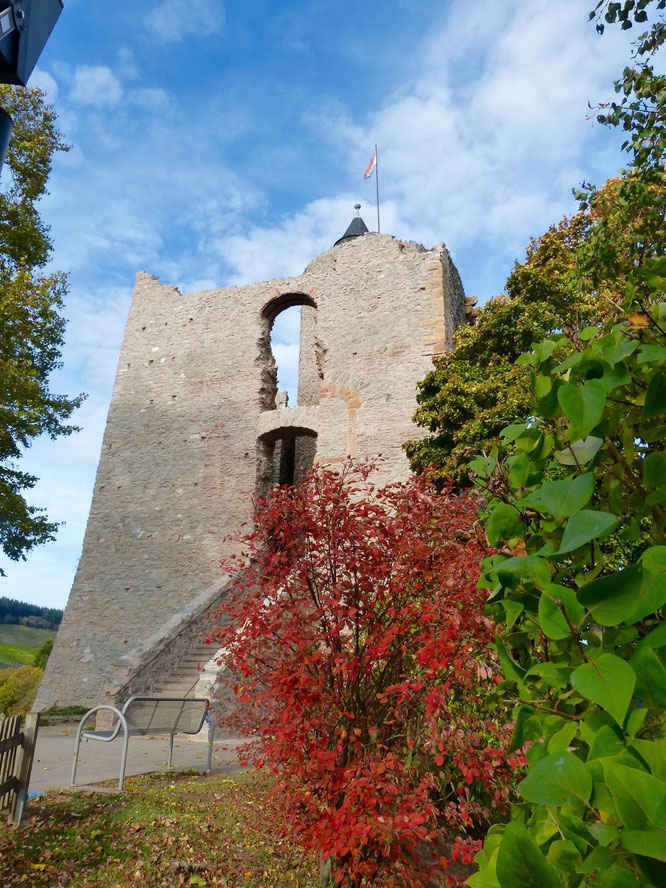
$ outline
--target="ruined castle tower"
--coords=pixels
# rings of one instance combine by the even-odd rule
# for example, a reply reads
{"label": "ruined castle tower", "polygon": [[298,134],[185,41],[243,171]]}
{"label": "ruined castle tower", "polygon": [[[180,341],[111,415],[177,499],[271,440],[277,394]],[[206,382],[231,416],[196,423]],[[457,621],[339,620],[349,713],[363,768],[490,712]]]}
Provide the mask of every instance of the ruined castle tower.
{"label": "ruined castle tower", "polygon": [[[277,481],[288,482],[314,462],[334,464],[347,456],[384,455],[383,480],[405,478],[410,470],[401,444],[416,434],[412,421],[417,383],[430,368],[432,357],[450,348],[454,329],[466,320],[466,301],[458,274],[443,244],[430,248],[369,232],[358,217],[337,244],[313,260],[300,277],[187,294],[141,272],[137,277],[111,401],[81,560],[36,707],[78,703],[93,705],[112,691],[116,700],[131,693],[159,691],[163,676],[187,660],[208,609],[223,595],[228,578],[221,575],[220,559],[230,552],[224,538],[252,518],[254,501]],[[298,404],[290,407],[278,395],[269,332],[278,313],[293,305],[302,306]]]}

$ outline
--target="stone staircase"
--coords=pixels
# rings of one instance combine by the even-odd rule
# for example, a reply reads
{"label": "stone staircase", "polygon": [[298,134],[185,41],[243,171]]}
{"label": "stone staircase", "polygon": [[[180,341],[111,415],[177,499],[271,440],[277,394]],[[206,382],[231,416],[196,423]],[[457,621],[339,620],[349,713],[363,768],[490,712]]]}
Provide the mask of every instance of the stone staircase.
{"label": "stone staircase", "polygon": [[202,696],[202,679],[212,673],[203,671],[207,664],[218,650],[215,644],[207,644],[202,640],[193,642],[188,651],[178,665],[156,682],[154,688],[151,692],[151,696],[168,697]]}

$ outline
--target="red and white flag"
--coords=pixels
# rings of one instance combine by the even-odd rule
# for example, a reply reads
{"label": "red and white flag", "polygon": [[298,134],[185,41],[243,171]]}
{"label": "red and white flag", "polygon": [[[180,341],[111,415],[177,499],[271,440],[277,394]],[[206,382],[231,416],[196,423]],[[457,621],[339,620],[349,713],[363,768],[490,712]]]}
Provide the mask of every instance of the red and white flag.
{"label": "red and white flag", "polygon": [[371,160],[364,174],[364,179],[370,178],[375,169],[377,161],[377,149],[375,146]]}

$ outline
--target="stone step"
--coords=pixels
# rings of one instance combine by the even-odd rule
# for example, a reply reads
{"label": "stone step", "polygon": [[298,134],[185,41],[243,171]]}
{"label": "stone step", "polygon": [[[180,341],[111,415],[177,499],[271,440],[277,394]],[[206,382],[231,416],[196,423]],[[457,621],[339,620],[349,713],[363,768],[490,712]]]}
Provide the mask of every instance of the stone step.
{"label": "stone step", "polygon": [[182,662],[187,664],[199,662],[208,662],[212,658],[216,656],[217,652],[216,650],[209,649],[207,650],[198,651],[190,654]]}
{"label": "stone step", "polygon": [[196,685],[192,686],[189,684],[179,686],[163,686],[154,690],[151,696],[162,697],[170,697],[177,698],[189,696],[194,696],[194,692]]}
{"label": "stone step", "polygon": [[202,640],[195,640],[183,659],[171,672],[164,674],[151,691],[151,696],[168,697],[175,697],[194,696],[194,692],[205,667],[215,656],[220,648],[216,642],[209,644]]}

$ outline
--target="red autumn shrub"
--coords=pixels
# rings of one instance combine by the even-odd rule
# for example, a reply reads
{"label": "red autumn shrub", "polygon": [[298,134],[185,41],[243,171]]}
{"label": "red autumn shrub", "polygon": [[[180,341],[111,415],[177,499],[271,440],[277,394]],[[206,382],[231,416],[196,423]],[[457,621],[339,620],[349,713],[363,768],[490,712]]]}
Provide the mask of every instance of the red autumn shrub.
{"label": "red autumn shrub", "polygon": [[[244,551],[232,565],[240,576],[235,596],[224,608],[224,624],[212,634],[225,650],[224,661],[239,704],[235,718],[253,738],[247,755],[277,773],[276,789],[287,829],[325,859],[332,859],[334,881],[347,886],[422,886],[427,876],[413,852],[443,833],[454,840],[451,856],[468,863],[487,827],[506,807],[511,766],[506,757],[507,731],[484,713],[481,701],[494,682],[495,663],[489,647],[494,625],[483,615],[484,593],[476,588],[484,545],[476,523],[478,504],[474,497],[439,494],[424,476],[375,490],[371,483],[372,465],[347,463],[343,471],[315,470],[300,488],[276,488],[260,509],[256,530],[244,539]],[[447,869],[451,860],[442,856],[440,866]]]}

